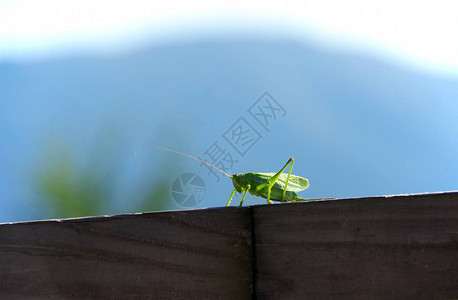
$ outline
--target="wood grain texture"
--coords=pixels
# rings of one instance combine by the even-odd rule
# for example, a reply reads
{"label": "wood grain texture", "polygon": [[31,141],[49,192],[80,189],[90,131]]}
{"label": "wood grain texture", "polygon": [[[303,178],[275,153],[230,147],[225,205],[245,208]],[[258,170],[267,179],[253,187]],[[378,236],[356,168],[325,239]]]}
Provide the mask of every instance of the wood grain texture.
{"label": "wood grain texture", "polygon": [[341,200],[259,206],[253,207],[254,234],[256,251],[255,288],[256,299],[458,299],[458,193],[445,193],[440,194],[350,199]]}
{"label": "wood grain texture", "polygon": [[0,299],[139,299],[250,299],[252,292],[252,246],[250,208],[223,208],[116,216],[9,224],[0,225]]}
{"label": "wood grain texture", "polygon": [[458,299],[458,193],[351,199],[255,206],[240,208],[223,208],[33,222],[0,225],[0,299],[278,299]]}

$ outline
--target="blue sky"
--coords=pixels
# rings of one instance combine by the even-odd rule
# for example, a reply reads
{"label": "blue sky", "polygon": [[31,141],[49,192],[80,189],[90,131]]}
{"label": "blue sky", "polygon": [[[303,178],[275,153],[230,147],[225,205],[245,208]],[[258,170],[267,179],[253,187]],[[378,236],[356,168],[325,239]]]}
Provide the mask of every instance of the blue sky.
{"label": "blue sky", "polygon": [[24,220],[40,217],[40,210],[46,209],[36,200],[43,198],[36,189],[37,170],[46,170],[56,158],[47,154],[70,152],[77,172],[84,173],[85,166],[97,165],[97,172],[120,176],[113,192],[114,205],[102,213],[127,212],[140,184],[165,186],[148,172],[155,172],[161,180],[165,162],[169,170],[171,158],[179,171],[201,172],[206,178],[208,195],[200,207],[221,206],[232,189],[230,181],[212,183],[206,171],[189,159],[145,149],[136,161],[132,152],[141,144],[156,144],[199,156],[234,123],[267,90],[288,110],[287,117],[263,134],[266,138],[234,168],[234,172],[278,170],[291,155],[296,159],[294,174],[310,177],[311,187],[303,197],[351,197],[455,190],[458,168],[457,153],[458,53],[456,5],[450,1],[275,1],[234,1],[226,3],[195,1],[191,4],[174,1],[43,1],[0,1],[0,104],[0,137],[7,147],[0,148],[0,222]]}
{"label": "blue sky", "polygon": [[191,39],[208,35],[226,36],[255,35],[267,37],[287,36],[299,40],[310,40],[327,45],[331,44],[350,51],[365,51],[415,67],[454,75],[458,73],[458,41],[457,37],[458,19],[456,15],[458,5],[456,1],[439,0],[429,1],[361,1],[357,0],[343,1],[322,0],[318,1],[232,1],[220,2],[200,0],[192,1],[91,1],[17,0],[19,1],[0,1],[0,60],[17,59],[36,59],[77,52],[106,53],[124,51],[141,46],[145,43],[165,43],[170,41]]}

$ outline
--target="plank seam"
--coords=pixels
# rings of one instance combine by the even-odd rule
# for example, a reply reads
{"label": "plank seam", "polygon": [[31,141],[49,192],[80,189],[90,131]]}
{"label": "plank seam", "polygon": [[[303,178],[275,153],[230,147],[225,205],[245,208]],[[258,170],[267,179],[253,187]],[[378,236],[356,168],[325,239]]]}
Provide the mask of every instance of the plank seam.
{"label": "plank seam", "polygon": [[252,246],[251,244],[252,252],[252,299],[257,299],[256,290],[257,292],[257,272],[256,245],[256,233],[255,229],[256,225],[255,222],[254,210],[254,206],[250,206],[250,211],[251,233],[251,238]]}

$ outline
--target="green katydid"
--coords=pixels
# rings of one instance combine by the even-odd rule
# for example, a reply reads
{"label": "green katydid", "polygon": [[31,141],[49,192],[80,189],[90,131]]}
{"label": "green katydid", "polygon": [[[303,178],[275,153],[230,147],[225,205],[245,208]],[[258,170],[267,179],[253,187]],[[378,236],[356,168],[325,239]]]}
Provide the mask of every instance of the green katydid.
{"label": "green katydid", "polygon": [[[236,191],[243,194],[239,207],[242,206],[244,200],[247,193],[265,198],[270,205],[272,201],[287,202],[319,200],[322,199],[306,199],[298,196],[297,192],[307,189],[309,185],[308,179],[291,174],[294,163],[292,156],[278,173],[239,173],[231,175],[211,164],[198,158],[175,150],[153,145],[145,145],[140,147],[139,147],[135,153],[136,156],[140,148],[147,147],[152,147],[172,152],[189,157],[206,164],[217,170],[232,179],[234,187],[226,206],[229,206]],[[283,173],[283,172],[290,164],[289,173]]]}

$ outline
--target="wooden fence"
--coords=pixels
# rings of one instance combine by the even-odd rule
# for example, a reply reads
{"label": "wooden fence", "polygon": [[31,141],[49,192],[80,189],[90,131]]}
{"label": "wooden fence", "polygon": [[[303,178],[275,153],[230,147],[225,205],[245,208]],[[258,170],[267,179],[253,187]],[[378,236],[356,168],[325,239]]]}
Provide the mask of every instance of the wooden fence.
{"label": "wooden fence", "polygon": [[0,299],[188,299],[458,299],[458,192],[447,193],[349,199],[270,205],[261,205],[238,208],[234,207],[110,216],[4,224],[0,224]]}

